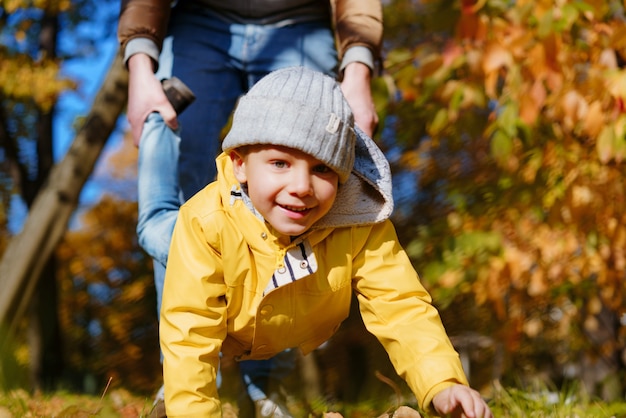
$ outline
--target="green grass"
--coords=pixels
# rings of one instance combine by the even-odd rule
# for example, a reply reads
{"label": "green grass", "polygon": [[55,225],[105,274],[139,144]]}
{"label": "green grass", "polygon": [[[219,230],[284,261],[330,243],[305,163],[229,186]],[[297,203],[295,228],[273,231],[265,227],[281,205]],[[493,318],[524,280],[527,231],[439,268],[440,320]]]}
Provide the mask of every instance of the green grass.
{"label": "green grass", "polygon": [[16,418],[37,417],[83,418],[92,417],[110,418],[119,417],[128,418],[135,417],[147,417],[152,407],[152,400],[135,396],[124,390],[116,389],[101,397],[61,392],[50,394],[39,394],[31,395],[23,390],[15,390],[4,394],[0,393],[0,418],[12,417]]}
{"label": "green grass", "polygon": [[495,417],[559,418],[604,418],[613,417],[617,418],[626,417],[626,401],[622,402],[607,403],[590,398],[575,390],[566,390],[558,393],[545,391],[538,393],[532,393],[513,388],[497,391],[490,405]]}
{"label": "green grass", "polygon": [[[112,417],[133,418],[148,417],[152,406],[152,400],[145,397],[134,395],[122,389],[112,389],[100,397],[62,392],[30,395],[26,391],[18,390],[0,394],[0,418],[47,417],[81,418],[96,417],[108,418]],[[499,389],[489,402],[495,417],[564,418],[593,418],[626,417],[626,402],[606,403],[583,396],[574,390],[567,390],[556,394],[545,391],[540,393],[532,393],[513,388]],[[333,407],[320,403],[315,405],[315,414],[304,413],[295,415],[309,418],[322,417],[324,412],[337,409],[346,418],[376,418],[394,409],[380,406],[383,402],[369,402],[357,405],[337,405]],[[423,417],[431,417],[425,413]]]}

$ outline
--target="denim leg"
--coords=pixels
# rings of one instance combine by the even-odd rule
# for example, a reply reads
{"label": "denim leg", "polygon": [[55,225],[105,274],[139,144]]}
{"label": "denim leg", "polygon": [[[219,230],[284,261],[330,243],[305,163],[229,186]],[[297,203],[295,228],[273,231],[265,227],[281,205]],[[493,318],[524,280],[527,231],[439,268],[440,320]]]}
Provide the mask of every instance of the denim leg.
{"label": "denim leg", "polygon": [[303,66],[326,74],[332,77],[336,76],[338,63],[333,34],[329,25],[323,21],[312,21],[299,24],[275,27],[269,26],[256,26],[248,25],[240,35],[243,39],[237,43],[241,49],[241,54],[246,66],[248,88],[269,72],[279,69],[292,66]]}
{"label": "denim leg", "polygon": [[149,116],[144,125],[139,147],[138,168],[138,220],[137,231],[139,243],[146,252],[157,262],[165,266],[167,261],[171,238],[178,211],[181,204],[177,173],[180,139],[178,134],[165,125],[164,121],[158,113],[154,113]]}
{"label": "denim leg", "polygon": [[273,358],[266,360],[254,360],[242,361],[239,363],[240,373],[246,389],[249,396],[253,402],[267,397],[267,390],[273,362]]}
{"label": "denim leg", "polygon": [[163,264],[153,259],[153,273],[156,295],[157,318],[160,318],[160,308],[162,300],[166,268]]}
{"label": "denim leg", "polygon": [[281,381],[295,370],[296,352],[292,349],[288,349],[267,360],[253,360],[241,361],[239,364],[240,373],[249,396],[254,401],[266,398],[269,394],[268,392],[271,381]]}
{"label": "denim leg", "polygon": [[177,118],[185,130],[181,134],[181,142],[179,166],[179,181],[185,201],[216,178],[215,158],[220,151],[220,140],[225,126],[239,96],[245,92],[242,74],[231,63],[229,52],[231,42],[228,23],[209,16],[200,11],[175,8],[170,27],[173,54],[172,74],[178,77],[195,93],[196,100]]}
{"label": "denim leg", "polygon": [[[165,275],[166,270],[165,265],[153,259],[153,275],[156,293],[157,320],[160,320],[160,309],[162,300]],[[160,349],[160,362],[163,363],[163,355]],[[157,398],[159,396],[157,393]]]}

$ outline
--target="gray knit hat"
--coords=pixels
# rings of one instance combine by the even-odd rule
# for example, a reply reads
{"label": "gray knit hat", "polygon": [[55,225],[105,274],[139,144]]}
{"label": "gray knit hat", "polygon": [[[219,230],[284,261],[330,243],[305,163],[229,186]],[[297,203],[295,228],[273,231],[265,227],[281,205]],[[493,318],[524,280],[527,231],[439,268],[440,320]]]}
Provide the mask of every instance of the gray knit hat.
{"label": "gray knit hat", "polygon": [[338,174],[341,184],[347,180],[353,167],[355,151],[355,139],[353,114],[336,81],[332,78],[321,73],[301,67],[292,67],[272,72],[257,82],[239,102],[233,117],[232,127],[222,143],[223,152],[227,152],[245,145],[261,144],[280,145],[300,150],[320,160]]}

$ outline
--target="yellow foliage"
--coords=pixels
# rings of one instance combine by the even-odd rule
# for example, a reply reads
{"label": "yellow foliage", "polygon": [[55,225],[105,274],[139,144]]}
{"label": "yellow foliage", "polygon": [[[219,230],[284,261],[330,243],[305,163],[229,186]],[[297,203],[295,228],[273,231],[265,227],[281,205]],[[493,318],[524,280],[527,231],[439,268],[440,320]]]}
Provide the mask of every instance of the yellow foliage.
{"label": "yellow foliage", "polygon": [[453,288],[457,286],[462,281],[463,277],[463,273],[458,270],[449,270],[444,272],[439,279],[439,283],[442,287],[447,288]]}
{"label": "yellow foliage", "polygon": [[524,277],[530,270],[533,264],[534,260],[527,252],[521,250],[510,244],[505,244],[503,261],[507,268],[507,274],[512,285],[517,288],[524,288],[526,284]]}
{"label": "yellow foliage", "polygon": [[508,50],[498,43],[492,42],[486,47],[482,62],[482,70],[485,75],[485,90],[487,95],[492,98],[496,98],[498,96],[496,86],[501,70],[509,68],[513,62],[512,56]]}
{"label": "yellow foliage", "polygon": [[15,358],[19,365],[27,366],[30,363],[31,357],[30,353],[29,348],[26,344],[23,344],[18,347],[15,351]]}
{"label": "yellow foliage", "polygon": [[145,284],[140,282],[136,282],[129,285],[125,290],[123,295],[121,295],[121,301],[127,303],[131,303],[136,302],[140,300],[145,296],[146,292]]}
{"label": "yellow foliage", "polygon": [[543,330],[543,323],[540,318],[532,318],[524,323],[523,328],[525,333],[530,337],[535,337],[539,335]]}
{"label": "yellow foliage", "polygon": [[526,125],[533,125],[537,119],[544,104],[547,96],[543,82],[536,79],[532,86],[529,90],[530,94],[522,96],[520,99],[520,118]]}
{"label": "yellow foliage", "polygon": [[71,6],[71,0],[2,0],[2,6],[9,15],[15,12],[19,9],[32,7],[43,10],[49,13],[56,14],[69,10]]}
{"label": "yellow foliage", "polygon": [[540,296],[544,294],[549,290],[549,284],[547,283],[544,271],[540,269],[536,269],[530,276],[530,280],[528,286],[528,292],[529,296],[534,297]]}
{"label": "yellow foliage", "polygon": [[616,99],[626,100],[626,73],[622,70],[614,70],[610,71],[607,71],[605,76],[606,78],[606,87],[610,94]]}
{"label": "yellow foliage", "polygon": [[565,127],[569,130],[573,130],[579,122],[585,118],[588,112],[589,107],[584,97],[576,90],[571,90],[566,92],[561,99],[560,105],[563,116],[562,120]]}
{"label": "yellow foliage", "polygon": [[0,84],[0,88],[4,96],[15,100],[22,101],[32,100],[41,108],[45,111],[51,108],[56,101],[59,94],[65,90],[75,88],[75,83],[69,80],[58,78],[60,68],[58,62],[51,60],[43,60],[39,62],[34,61],[23,55],[10,58],[4,58],[0,60],[0,80],[9,80]]}
{"label": "yellow foliage", "polygon": [[2,5],[3,9],[8,13],[6,14],[11,14],[15,12],[18,8],[24,7],[24,0],[2,0]]}
{"label": "yellow foliage", "polygon": [[585,135],[586,134],[590,137],[597,137],[601,130],[604,126],[605,120],[601,101],[595,100],[590,103],[588,111],[584,120],[583,127]]}

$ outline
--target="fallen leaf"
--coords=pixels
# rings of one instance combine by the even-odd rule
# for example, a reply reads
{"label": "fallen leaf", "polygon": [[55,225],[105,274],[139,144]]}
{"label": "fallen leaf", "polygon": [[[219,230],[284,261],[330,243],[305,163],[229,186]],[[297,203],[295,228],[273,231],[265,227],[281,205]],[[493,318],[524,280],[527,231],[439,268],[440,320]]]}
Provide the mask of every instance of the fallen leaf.
{"label": "fallen leaf", "polygon": [[421,416],[419,412],[407,406],[401,406],[396,410],[392,416],[392,418],[421,418]]}

